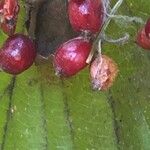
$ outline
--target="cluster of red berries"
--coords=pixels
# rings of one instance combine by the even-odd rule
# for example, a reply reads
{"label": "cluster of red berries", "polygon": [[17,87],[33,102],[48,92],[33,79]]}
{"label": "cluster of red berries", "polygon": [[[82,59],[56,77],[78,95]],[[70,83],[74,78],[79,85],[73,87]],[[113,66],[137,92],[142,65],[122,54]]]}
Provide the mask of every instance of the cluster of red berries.
{"label": "cluster of red berries", "polygon": [[145,49],[149,49],[150,51],[150,18],[149,18],[146,23],[144,27],[139,31],[137,36],[137,40],[136,40],[138,45]]}
{"label": "cluster of red berries", "polygon": [[[68,41],[60,45],[56,50],[54,56],[54,66],[57,74],[67,77],[73,76],[88,65],[87,60],[90,54],[92,48],[92,44],[93,38],[101,29],[105,21],[104,16],[104,4],[102,0],[69,0],[68,5],[68,12],[69,18],[72,28],[76,31],[80,33],[85,36],[79,36]],[[5,42],[2,47],[0,53],[0,68],[6,72],[15,75],[20,73],[24,71],[30,67],[33,63],[35,59],[36,55],[36,50],[34,42],[28,37],[24,35],[20,34],[14,34],[19,10],[19,5],[17,0],[3,0],[0,4],[0,26],[3,31],[9,35],[9,38]],[[92,62],[90,62],[90,72],[93,89],[104,90],[108,89],[112,84],[118,73],[118,68],[116,64],[112,59],[107,56],[98,53],[96,57],[93,57]],[[141,30],[137,39],[138,43],[144,48],[150,49],[150,21],[149,19],[143,30]],[[86,36],[88,32],[90,36]]]}
{"label": "cluster of red berries", "polygon": [[[56,71],[57,74],[65,76],[71,76],[77,74],[77,73],[88,65],[86,61],[91,51],[92,47],[92,36],[99,32],[104,22],[104,5],[102,0],[70,0],[68,6],[68,11],[69,19],[73,29],[78,32],[89,33],[90,33],[91,37],[84,37],[80,36],[70,40],[63,44],[59,46],[59,47],[56,51],[54,57],[54,64]],[[116,76],[118,71],[117,66],[109,57],[99,54],[93,61],[90,66],[90,72],[93,89],[102,90],[109,88]]]}

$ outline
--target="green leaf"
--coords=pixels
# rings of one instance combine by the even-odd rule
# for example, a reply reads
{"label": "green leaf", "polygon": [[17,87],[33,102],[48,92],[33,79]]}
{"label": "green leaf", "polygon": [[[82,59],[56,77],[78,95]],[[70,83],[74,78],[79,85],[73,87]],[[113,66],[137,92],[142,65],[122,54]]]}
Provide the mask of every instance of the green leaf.
{"label": "green leaf", "polygon": [[[116,149],[116,142],[115,135],[113,129],[113,115],[111,111],[110,107],[107,101],[107,97],[102,93],[96,93],[92,91],[89,86],[88,71],[84,71],[80,74],[71,79],[63,79],[59,80],[54,74],[52,69],[49,68],[53,66],[49,66],[44,69],[43,68],[40,70],[42,73],[42,87],[44,102],[45,100],[47,123],[48,149],[52,148],[53,149],[68,149],[66,150],[75,149],[97,149],[101,145],[102,150],[106,148],[114,150]],[[84,83],[82,85],[81,81]]]}
{"label": "green leaf", "polygon": [[[125,46],[117,46],[106,42],[103,46],[103,52],[114,59],[117,63],[119,67],[119,75],[112,88],[106,92],[96,92],[92,91],[90,85],[89,72],[88,68],[82,71],[77,75],[69,79],[59,78],[55,76],[51,60],[31,66],[31,68],[20,75],[13,77],[5,73],[0,73],[0,149],[5,150],[48,150],[52,149],[71,150],[77,149],[82,150],[127,150],[150,150],[150,132],[150,91],[150,70],[150,52],[139,48],[134,42],[137,31],[140,27],[136,23],[128,24],[124,27],[121,21],[112,21],[107,32],[113,37],[118,37],[124,33],[129,32],[131,36],[131,40]],[[125,0],[119,12],[121,14],[131,16],[139,16],[146,20],[149,16],[150,1],[134,0]],[[24,4],[21,0],[21,11],[17,27],[17,32],[25,32],[24,22],[25,18]],[[7,36],[0,32],[0,43],[1,45]]]}

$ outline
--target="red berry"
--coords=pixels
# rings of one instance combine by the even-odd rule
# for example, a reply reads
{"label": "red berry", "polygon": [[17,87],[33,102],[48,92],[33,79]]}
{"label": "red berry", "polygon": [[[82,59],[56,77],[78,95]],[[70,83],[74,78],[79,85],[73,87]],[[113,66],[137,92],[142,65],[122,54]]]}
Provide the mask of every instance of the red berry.
{"label": "red berry", "polygon": [[142,28],[138,33],[137,37],[136,42],[139,46],[145,49],[150,49],[150,38],[147,37],[145,33],[145,28]]}
{"label": "red berry", "polygon": [[15,34],[15,35],[9,37],[6,41],[1,49],[0,54],[0,65],[1,69],[8,73],[13,74],[18,74],[29,68],[33,63],[36,55],[35,45],[34,44],[27,36],[19,34]]}
{"label": "red berry", "polygon": [[1,28],[6,34],[11,35],[15,32],[16,24],[19,11],[20,7],[19,6],[18,0],[5,0],[1,2],[0,7],[0,13],[1,17],[0,15],[1,23]]}
{"label": "red berry", "polygon": [[105,55],[100,55],[102,56],[98,56],[92,63],[90,69],[91,78],[92,86],[94,90],[106,90],[112,86],[113,82],[115,79],[118,73],[118,69],[117,65],[112,59]]}
{"label": "red berry", "polygon": [[72,1],[77,3],[81,3],[85,0],[72,0]]}
{"label": "red berry", "polygon": [[54,65],[56,69],[56,73],[57,73],[64,76],[71,76],[76,74],[77,73],[87,65],[86,60],[90,52],[92,45],[92,43],[88,40],[81,38],[83,37],[79,37],[68,41],[67,42],[62,44],[56,51],[54,59]]}
{"label": "red berry", "polygon": [[147,21],[146,25],[145,26],[145,32],[147,37],[150,38],[150,17]]}
{"label": "red berry", "polygon": [[0,15],[2,15],[4,2],[2,0],[0,3]]}
{"label": "red berry", "polygon": [[70,22],[72,26],[75,31],[89,31],[93,33],[95,33],[99,31],[101,27],[102,26],[104,13],[103,12],[103,5],[102,0],[71,0],[69,1],[68,10]]}

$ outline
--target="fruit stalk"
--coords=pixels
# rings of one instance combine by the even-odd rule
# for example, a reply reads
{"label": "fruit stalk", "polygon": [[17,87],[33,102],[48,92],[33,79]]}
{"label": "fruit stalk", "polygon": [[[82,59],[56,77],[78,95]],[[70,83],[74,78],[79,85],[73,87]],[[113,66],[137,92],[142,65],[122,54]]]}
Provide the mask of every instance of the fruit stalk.
{"label": "fruit stalk", "polygon": [[[97,34],[95,42],[94,42],[90,53],[88,59],[87,57],[86,63],[89,64],[90,63],[92,58],[95,51],[96,50],[98,49],[96,48],[98,44],[99,40],[101,40],[102,36],[104,32],[108,26],[112,18],[111,17],[107,17],[106,20],[105,20],[103,25],[99,33]],[[117,11],[121,5],[123,1],[124,0],[118,0],[114,7],[111,9],[110,15],[114,15]]]}

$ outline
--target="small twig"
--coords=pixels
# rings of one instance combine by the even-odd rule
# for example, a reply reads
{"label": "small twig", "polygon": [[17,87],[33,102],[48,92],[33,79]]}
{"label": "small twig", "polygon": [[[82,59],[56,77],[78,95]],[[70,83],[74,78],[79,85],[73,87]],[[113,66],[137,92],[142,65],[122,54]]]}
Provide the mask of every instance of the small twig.
{"label": "small twig", "polygon": [[99,39],[98,46],[98,50],[97,50],[100,55],[101,55],[101,50],[102,52],[101,48],[101,45],[102,41],[100,40]]}
{"label": "small twig", "polygon": [[[93,56],[95,52],[95,50],[91,50],[90,55],[89,55],[87,60],[86,61],[87,64],[87,61],[91,61]],[[98,50],[98,55],[101,55],[101,42],[102,42],[100,38],[98,45],[97,52]]]}
{"label": "small twig", "polygon": [[142,18],[138,17],[134,17],[136,16],[132,17],[123,15],[114,15],[106,14],[107,16],[113,19],[121,19],[128,23],[133,23],[133,22],[137,23],[144,24],[144,20],[143,22]]}
{"label": "small twig", "polygon": [[[88,63],[90,63],[94,53],[98,43],[101,38],[102,35],[106,29],[110,22],[112,18],[111,17],[107,17],[101,29],[97,35],[96,38],[95,42],[93,44],[92,49],[90,53],[88,59],[87,57],[86,63],[90,64]],[[114,15],[117,11],[118,9],[121,5],[123,1],[124,0],[118,0],[114,7],[111,9],[110,15]]]}
{"label": "small twig", "polygon": [[[105,31],[110,22],[112,18],[111,17],[107,17],[102,27],[100,32],[97,37],[98,38],[102,37],[101,36],[101,33]],[[118,0],[118,1],[112,9],[110,13],[110,15],[114,15],[117,11],[121,5],[123,1],[124,0]],[[97,40],[98,40],[98,39],[97,38]]]}
{"label": "small twig", "polygon": [[124,33],[126,34],[122,37],[118,39],[113,39],[109,37],[105,34],[104,33],[102,37],[104,41],[111,43],[118,44],[122,44],[122,45],[126,43],[127,43],[127,42],[129,39],[130,35],[128,33]]}

